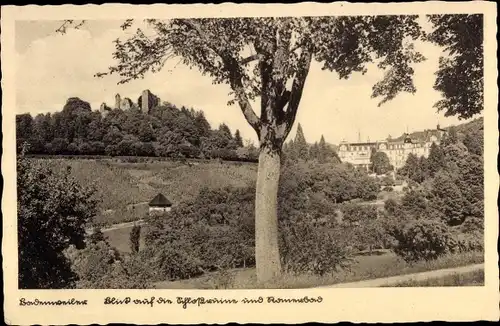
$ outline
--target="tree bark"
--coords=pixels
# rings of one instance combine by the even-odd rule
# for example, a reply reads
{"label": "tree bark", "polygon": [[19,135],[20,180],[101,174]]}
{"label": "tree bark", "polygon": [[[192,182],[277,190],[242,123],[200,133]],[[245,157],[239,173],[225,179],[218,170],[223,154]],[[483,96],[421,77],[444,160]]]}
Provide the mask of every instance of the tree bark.
{"label": "tree bark", "polygon": [[258,171],[256,189],[255,214],[255,251],[257,282],[264,283],[273,279],[281,275],[281,266],[278,241],[278,222],[277,209],[278,189],[280,173],[280,151],[269,144],[264,143],[261,148],[259,159]]}

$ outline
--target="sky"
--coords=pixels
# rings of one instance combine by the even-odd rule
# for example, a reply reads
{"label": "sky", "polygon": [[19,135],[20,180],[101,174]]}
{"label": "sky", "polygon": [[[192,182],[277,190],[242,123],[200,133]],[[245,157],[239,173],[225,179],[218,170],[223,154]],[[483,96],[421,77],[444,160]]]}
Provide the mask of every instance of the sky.
{"label": "sky", "polygon": [[[131,31],[122,31],[119,27],[122,22],[109,20],[89,21],[80,29],[69,29],[64,36],[54,31],[61,25],[61,21],[16,21],[16,49],[17,55],[16,70],[16,112],[33,114],[60,111],[69,97],[78,97],[90,103],[93,110],[98,110],[101,102],[113,106],[116,92],[135,101],[144,89],[149,89],[163,100],[177,105],[202,110],[212,126],[216,127],[221,123],[226,123],[233,132],[238,128],[243,137],[256,143],[255,133],[248,124],[237,106],[227,106],[229,89],[228,85],[212,85],[210,77],[204,77],[196,70],[180,64],[175,60],[167,63],[163,70],[123,85],[116,85],[119,80],[117,76],[93,77],[96,72],[105,72],[108,67],[115,64],[112,55],[114,49],[113,40],[126,37]],[[438,123],[443,127],[464,122],[454,117],[444,117],[443,113],[438,114],[433,106],[440,98],[440,93],[432,89],[442,49],[428,43],[415,46],[428,59],[416,66],[414,79],[417,90],[415,94],[401,93],[394,99],[378,107],[379,99],[371,99],[372,86],[383,76],[383,71],[371,65],[366,75],[354,74],[347,80],[339,80],[337,73],[321,70],[321,66],[314,61],[311,67],[295,123],[289,138],[294,137],[298,123],[302,125],[306,139],[310,143],[318,141],[323,134],[327,142],[336,144],[343,140],[350,141],[371,141],[400,136],[403,132],[435,128]],[[254,102],[254,111],[259,112],[258,105]]]}

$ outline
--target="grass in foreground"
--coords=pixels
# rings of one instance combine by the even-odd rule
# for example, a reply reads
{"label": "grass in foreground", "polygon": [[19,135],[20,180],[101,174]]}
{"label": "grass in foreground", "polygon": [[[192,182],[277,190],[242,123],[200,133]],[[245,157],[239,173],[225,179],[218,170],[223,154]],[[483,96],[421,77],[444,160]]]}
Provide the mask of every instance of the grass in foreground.
{"label": "grass in foreground", "polygon": [[484,286],[484,270],[480,270],[462,274],[454,274],[439,278],[433,278],[423,281],[412,281],[402,282],[395,285],[391,285],[390,287],[433,287],[456,286]]}
{"label": "grass in foreground", "polygon": [[464,253],[448,255],[431,262],[420,261],[414,264],[408,264],[392,253],[376,256],[362,256],[356,257],[357,263],[348,270],[344,270],[328,275],[320,276],[305,274],[297,275],[285,274],[279,279],[267,284],[256,284],[255,269],[242,269],[219,273],[215,273],[197,278],[172,282],[159,282],[155,284],[156,288],[165,289],[215,289],[219,288],[238,289],[267,288],[277,288],[286,289],[307,288],[374,279],[441,269],[457,267],[484,262],[484,254],[479,252]]}

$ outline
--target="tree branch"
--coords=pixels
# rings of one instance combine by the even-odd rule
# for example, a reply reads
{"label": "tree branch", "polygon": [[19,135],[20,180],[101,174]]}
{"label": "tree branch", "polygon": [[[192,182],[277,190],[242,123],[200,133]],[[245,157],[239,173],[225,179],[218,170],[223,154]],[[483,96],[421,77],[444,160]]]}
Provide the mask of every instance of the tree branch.
{"label": "tree branch", "polygon": [[[65,34],[66,34],[68,28],[75,23],[74,20],[64,20],[60,27],[55,30],[56,33]],[[78,29],[83,26],[86,22],[87,21],[83,20],[81,22],[73,26],[74,29]]]}
{"label": "tree branch", "polygon": [[288,51],[291,53],[297,51],[299,49],[301,49],[302,45],[301,43],[298,43]]}
{"label": "tree branch", "polygon": [[247,95],[242,81],[241,66],[236,59],[231,56],[220,51],[211,44],[209,37],[205,34],[199,25],[190,20],[184,20],[178,20],[181,23],[195,31],[206,44],[208,48],[218,55],[221,58],[224,65],[229,74],[229,82],[231,87],[235,94],[236,99],[245,118],[259,136],[260,133],[260,120],[253,109]]}
{"label": "tree branch", "polygon": [[224,60],[224,57],[222,53],[216,48],[215,48],[211,42],[209,37],[205,34],[200,26],[191,20],[189,19],[180,19],[176,21],[195,31],[202,40],[206,43],[207,47],[211,50],[222,59]]}
{"label": "tree branch", "polygon": [[255,113],[245,93],[243,86],[240,87],[235,85],[232,87],[234,91],[239,104],[241,110],[247,121],[252,127],[256,132],[259,137],[260,135],[260,127],[261,125],[259,117]]}
{"label": "tree branch", "polygon": [[255,54],[250,56],[249,56],[240,61],[241,65],[244,65],[256,60],[260,59],[262,56],[259,54]]}
{"label": "tree branch", "polygon": [[287,137],[292,127],[295,120],[298,109],[298,106],[300,102],[308,73],[309,73],[310,66],[312,59],[312,51],[310,46],[303,49],[299,60],[298,69],[295,75],[292,86],[288,102],[288,106],[286,111],[283,117],[283,121],[280,121],[278,136],[284,139]]}

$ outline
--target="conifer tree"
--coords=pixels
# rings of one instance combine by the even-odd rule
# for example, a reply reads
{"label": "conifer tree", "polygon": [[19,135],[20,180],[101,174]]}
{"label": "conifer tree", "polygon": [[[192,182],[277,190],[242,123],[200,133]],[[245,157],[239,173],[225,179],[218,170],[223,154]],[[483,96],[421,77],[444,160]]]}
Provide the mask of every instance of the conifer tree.
{"label": "conifer tree", "polygon": [[296,162],[298,158],[297,155],[297,153],[294,141],[291,139],[288,144],[287,153],[287,159],[293,162]]}
{"label": "conifer tree", "polygon": [[204,137],[208,137],[210,133],[211,129],[209,122],[207,121],[203,111],[199,110],[201,111],[196,112],[194,122],[200,136]]}
{"label": "conifer tree", "polygon": [[318,147],[318,158],[319,162],[323,163],[328,161],[333,155],[331,148],[327,145],[323,135],[322,134]]}
{"label": "conifer tree", "polygon": [[294,148],[298,159],[307,160],[309,159],[308,146],[302,128],[301,124],[299,122],[294,144]]}
{"label": "conifer tree", "polygon": [[219,132],[220,132],[226,137],[230,140],[234,139],[232,137],[232,135],[230,129],[225,123],[221,123],[219,127]]}
{"label": "conifer tree", "polygon": [[458,134],[456,128],[453,126],[451,126],[448,130],[448,131],[445,135],[443,140],[442,143],[443,146],[447,146],[455,144],[459,143],[458,142]]}
{"label": "conifer tree", "polygon": [[442,168],[445,166],[445,157],[444,152],[440,146],[434,143],[430,146],[430,151],[429,156],[427,160],[427,165],[428,171],[431,177],[436,173]]}
{"label": "conifer tree", "polygon": [[419,161],[417,156],[415,154],[411,153],[408,156],[404,166],[399,170],[399,174],[400,174],[409,178],[413,181],[415,177],[418,172],[419,165]]}
{"label": "conifer tree", "polygon": [[130,247],[132,252],[135,253],[139,252],[140,246],[140,241],[141,227],[138,225],[134,225],[130,233]]}
{"label": "conifer tree", "polygon": [[322,153],[320,152],[320,148],[317,141],[311,147],[309,151],[309,158],[312,160],[318,160],[319,162],[323,162],[325,161],[321,159]]}
{"label": "conifer tree", "polygon": [[391,169],[390,161],[386,153],[374,151],[370,159],[372,165],[372,169],[374,173],[380,175],[388,173]]}
{"label": "conifer tree", "polygon": [[243,141],[241,135],[240,136],[240,131],[237,129],[235,133],[234,140],[238,148],[239,147],[243,147],[244,145],[243,146]]}

